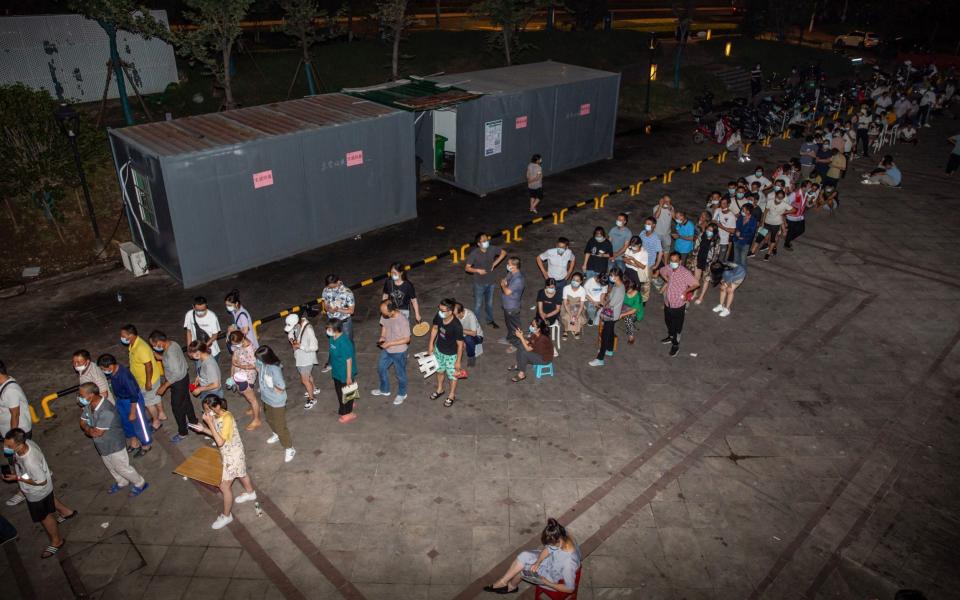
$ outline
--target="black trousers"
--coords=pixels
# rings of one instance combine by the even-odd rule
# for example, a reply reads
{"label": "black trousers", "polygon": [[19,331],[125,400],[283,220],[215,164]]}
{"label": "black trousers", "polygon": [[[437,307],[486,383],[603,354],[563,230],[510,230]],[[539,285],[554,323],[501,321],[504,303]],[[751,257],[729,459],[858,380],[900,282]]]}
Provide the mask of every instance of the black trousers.
{"label": "black trousers", "polygon": [[791,220],[787,220],[787,231],[784,244],[787,248],[791,248],[791,242],[801,236],[805,230],[805,220],[795,221]]}
{"label": "black trousers", "polygon": [[521,328],[521,311],[519,308],[514,310],[503,309],[506,332],[506,338],[509,343],[517,348],[518,350],[522,348],[519,339],[516,335],[516,329]]}
{"label": "black trousers", "polygon": [[616,321],[611,321],[601,320],[600,327],[600,346],[597,357],[598,360],[604,360],[607,351],[613,352],[614,348],[615,329]]}
{"label": "black trousers", "polygon": [[170,388],[171,396],[171,406],[178,429],[179,436],[188,436],[189,430],[186,423],[198,424],[198,420],[196,416],[191,396],[189,392],[189,385],[188,378],[186,377],[172,384]]}
{"label": "black trousers", "polygon": [[678,308],[672,308],[664,305],[664,316],[668,332],[668,336],[672,338],[674,344],[679,344],[679,338],[683,327],[685,315],[685,306]]}
{"label": "black trousers", "polygon": [[528,351],[521,347],[517,353],[517,367],[519,372],[524,372],[528,365],[543,365],[548,364],[549,361],[545,361],[541,355],[534,352]]}
{"label": "black trousers", "polygon": [[352,413],[353,409],[354,401],[342,402],[343,394],[343,387],[347,384],[338,380],[333,379],[338,405],[338,415],[344,415]]}
{"label": "black trousers", "polygon": [[867,129],[857,129],[857,140],[862,146],[862,153],[864,157],[869,158],[869,137]]}

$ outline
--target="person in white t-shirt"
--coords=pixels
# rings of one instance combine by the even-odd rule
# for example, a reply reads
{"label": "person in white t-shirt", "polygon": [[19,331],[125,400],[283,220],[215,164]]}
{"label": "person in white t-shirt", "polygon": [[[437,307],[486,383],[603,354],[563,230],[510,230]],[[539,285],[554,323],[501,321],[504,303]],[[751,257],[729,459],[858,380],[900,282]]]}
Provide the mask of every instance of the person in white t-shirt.
{"label": "person in white t-shirt", "polygon": [[526,177],[530,204],[529,209],[531,213],[537,213],[537,207],[543,198],[543,192],[542,185],[543,181],[542,158],[539,154],[534,154],[526,170]]}
{"label": "person in white t-shirt", "polygon": [[569,248],[569,240],[563,236],[557,239],[556,247],[545,251],[536,258],[536,262],[545,280],[551,278],[555,280],[558,294],[562,292],[575,268],[575,256]]}
{"label": "person in white t-shirt", "polygon": [[183,327],[186,331],[186,344],[188,345],[195,340],[205,343],[211,355],[215,360],[219,360],[220,347],[216,340],[222,331],[216,314],[208,308],[206,298],[198,295],[193,302],[193,308],[185,313]]}
{"label": "person in white t-shirt", "polygon": [[458,302],[459,303],[455,303],[454,310],[455,315],[460,322],[463,330],[465,349],[468,366],[475,366],[479,350],[482,355],[482,346],[484,335],[481,325],[475,313]]}
{"label": "person in white t-shirt", "polygon": [[606,274],[597,274],[587,279],[584,284],[586,295],[586,310],[589,325],[598,325],[597,313],[605,305],[605,297],[608,291]]}
{"label": "person in white t-shirt", "polygon": [[[0,360],[0,440],[10,430],[16,428],[23,429],[28,440],[32,435],[32,422],[27,397],[18,382],[8,375],[5,364]],[[25,498],[19,491],[6,501],[6,506],[14,506],[23,502]]]}
{"label": "person in white t-shirt", "polygon": [[631,280],[641,292],[641,297],[644,303],[648,300],[650,287],[650,276],[652,265],[647,251],[643,246],[639,236],[635,236],[630,239],[624,255],[625,271],[624,270],[625,279]]}
{"label": "person in white t-shirt", "polygon": [[319,344],[314,328],[309,322],[306,316],[294,313],[286,316],[284,330],[287,334],[289,342],[294,351],[295,364],[302,383],[304,387],[306,400],[304,405],[304,409],[311,409],[317,402],[315,395],[320,392],[315,383],[313,375],[313,371],[318,362],[317,353],[319,349]]}
{"label": "person in white t-shirt", "polygon": [[580,339],[582,328],[586,321],[586,291],[583,286],[583,275],[578,272],[571,276],[569,285],[565,287],[562,295],[561,316],[564,331],[562,335],[563,339],[567,339],[568,334],[572,334],[576,339]]}
{"label": "person in white t-shirt", "polygon": [[761,166],[757,166],[753,174],[750,175],[745,178],[749,187],[754,182],[759,182],[761,190],[765,190],[772,185],[771,181],[764,175],[764,171]]}
{"label": "person in white t-shirt", "polygon": [[791,209],[791,204],[785,200],[786,195],[783,190],[777,190],[774,194],[774,199],[766,204],[761,221],[762,227],[767,230],[759,243],[755,241],[751,249],[751,254],[755,254],[760,247],[767,244],[767,249],[764,257],[764,261],[769,261],[771,255],[776,256],[779,239],[784,228],[784,217]]}
{"label": "person in white t-shirt", "polygon": [[719,242],[720,252],[719,257],[721,261],[726,259],[730,241],[730,234],[734,233],[736,229],[737,216],[730,210],[728,198],[721,199],[720,208],[713,212],[713,221],[719,226]]}

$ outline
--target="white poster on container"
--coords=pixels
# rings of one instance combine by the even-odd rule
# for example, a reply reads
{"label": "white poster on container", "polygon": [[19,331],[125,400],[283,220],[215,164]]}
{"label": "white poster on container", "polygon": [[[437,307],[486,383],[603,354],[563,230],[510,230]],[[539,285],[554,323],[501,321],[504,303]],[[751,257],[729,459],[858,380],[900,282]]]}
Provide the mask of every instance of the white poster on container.
{"label": "white poster on container", "polygon": [[503,120],[496,120],[485,123],[485,133],[484,156],[490,156],[501,153],[502,149],[502,142]]}

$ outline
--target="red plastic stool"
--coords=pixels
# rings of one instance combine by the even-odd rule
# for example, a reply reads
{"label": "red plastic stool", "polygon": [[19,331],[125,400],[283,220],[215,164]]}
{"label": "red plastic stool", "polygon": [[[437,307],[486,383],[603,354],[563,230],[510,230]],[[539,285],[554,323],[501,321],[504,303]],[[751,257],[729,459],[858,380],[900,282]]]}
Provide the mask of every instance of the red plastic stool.
{"label": "red plastic stool", "polygon": [[[581,567],[576,570],[575,585],[574,584],[575,591],[570,593],[566,593],[554,590],[549,588],[538,586],[535,587],[535,591],[534,600],[577,600],[577,591],[581,575]],[[557,583],[565,583],[565,581],[561,580]]]}

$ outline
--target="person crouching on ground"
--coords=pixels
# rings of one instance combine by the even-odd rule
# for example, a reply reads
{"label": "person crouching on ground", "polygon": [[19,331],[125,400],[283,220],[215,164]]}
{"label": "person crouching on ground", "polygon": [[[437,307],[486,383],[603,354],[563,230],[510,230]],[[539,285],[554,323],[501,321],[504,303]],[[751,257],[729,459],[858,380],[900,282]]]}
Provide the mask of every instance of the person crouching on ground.
{"label": "person crouching on ground", "polygon": [[[203,418],[204,425],[201,432],[213,438],[220,451],[222,466],[221,482],[219,486],[223,501],[223,511],[211,525],[212,529],[219,530],[233,522],[232,507],[234,503],[239,504],[251,501],[256,501],[257,497],[246,469],[246,463],[243,445],[234,416],[228,410],[226,400],[214,395],[207,395],[203,401]],[[245,492],[234,498],[232,491],[233,482],[239,478]]]}
{"label": "person crouching on ground", "polygon": [[551,363],[553,359],[553,346],[548,325],[542,318],[536,317],[528,327],[529,336],[525,336],[519,328],[516,332],[522,346],[516,356],[518,362],[507,370],[518,372],[511,380],[516,383],[526,379],[525,370],[528,365],[545,365]]}
{"label": "person crouching on ground", "polygon": [[742,283],[746,276],[747,271],[744,266],[736,263],[726,263],[724,271],[721,278],[720,289],[720,303],[712,310],[722,317],[727,317],[730,313],[735,291]]}
{"label": "person crouching on ground", "polygon": [[522,551],[499,580],[483,588],[485,592],[504,594],[516,592],[524,570],[537,574],[542,583],[538,585],[549,587],[564,594],[573,594],[577,588],[577,573],[580,568],[582,559],[580,549],[575,540],[556,519],[550,518],[541,535],[541,542],[544,546],[541,551]]}

